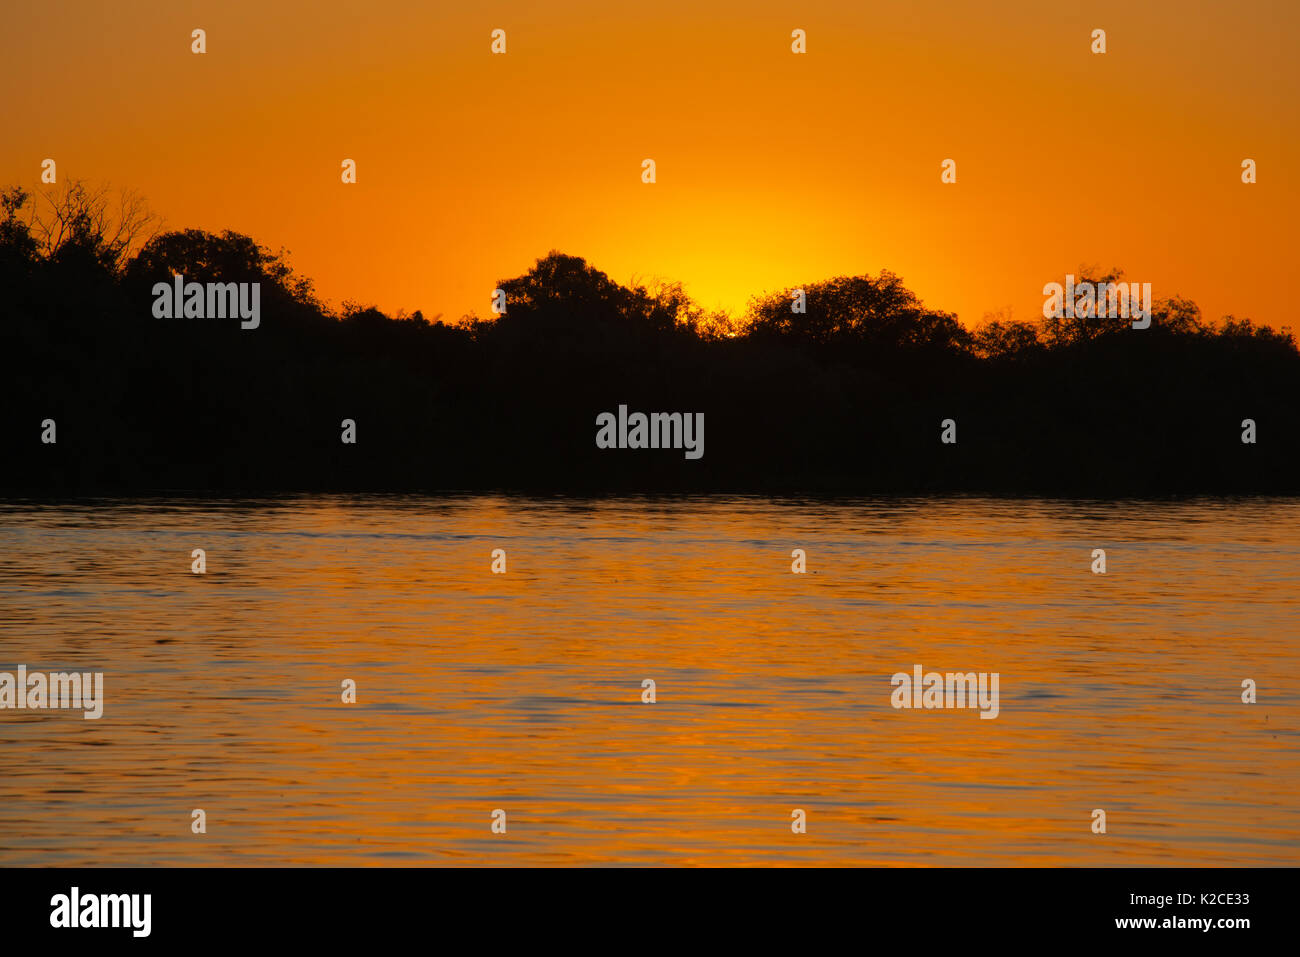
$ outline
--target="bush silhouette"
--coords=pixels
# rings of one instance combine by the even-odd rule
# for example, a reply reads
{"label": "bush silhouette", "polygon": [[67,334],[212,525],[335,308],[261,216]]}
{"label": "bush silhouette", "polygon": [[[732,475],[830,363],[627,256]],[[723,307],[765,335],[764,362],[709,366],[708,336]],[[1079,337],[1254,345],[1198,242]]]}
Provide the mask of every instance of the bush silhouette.
{"label": "bush silhouette", "polygon": [[[58,196],[33,197],[19,189],[0,190],[0,372],[3,376],[0,487],[36,495],[206,491],[513,489],[583,493],[613,491],[747,491],[839,493],[955,491],[1120,494],[1298,491],[1300,358],[1292,335],[1231,316],[1210,325],[1191,302],[1175,297],[1153,303],[1151,329],[1133,331],[1127,319],[1017,321],[1000,316],[970,331],[951,314],[926,307],[894,273],[838,277],[804,285],[806,312],[792,311],[793,289],[756,296],[741,318],[701,310],[678,283],[620,285],[581,258],[552,250],[523,275],[501,280],[507,312],[450,323],[349,302],[336,311],[323,304],[286,258],[240,233],[185,230],[152,234],[138,205],[111,203],[104,192],[77,186]],[[639,411],[704,412],[707,424],[704,458],[688,462],[678,450],[597,450],[595,417],[622,404]],[[243,332],[237,321],[154,318],[152,288],[177,273],[192,282],[261,282],[261,327]],[[939,443],[940,420],[958,420],[958,445]],[[338,439],[343,418],[358,422],[358,443],[347,447]],[[58,444],[40,443],[40,422],[58,421]],[[1239,441],[1244,418],[1258,422],[1258,445]]]}

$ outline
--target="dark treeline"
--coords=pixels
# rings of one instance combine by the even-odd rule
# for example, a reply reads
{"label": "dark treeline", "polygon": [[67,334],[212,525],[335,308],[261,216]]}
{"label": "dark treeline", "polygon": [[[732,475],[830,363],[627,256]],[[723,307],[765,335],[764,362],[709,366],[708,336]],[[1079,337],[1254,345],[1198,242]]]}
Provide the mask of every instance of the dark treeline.
{"label": "dark treeline", "polygon": [[[453,325],[351,305],[328,309],[278,255],[237,233],[167,232],[140,242],[149,220],[138,205],[74,184],[44,204],[20,190],[5,190],[0,228],[0,486],[12,494],[86,494],[184,490],[227,491],[509,489],[561,492],[717,490],[828,493],[964,491],[1115,495],[1187,492],[1297,492],[1300,357],[1292,336],[1229,317],[1211,326],[1187,300],[1156,300],[1150,329],[1133,331],[1128,320],[994,321],[971,333],[950,314],[928,309],[890,273],[807,283],[805,315],[792,312],[790,290],[758,297],[739,321],[700,310],[677,285],[622,286],[578,258],[553,252],[523,276],[504,281],[507,314]],[[595,417],[623,403],[632,411],[705,413],[705,455],[692,462],[679,450],[600,450]],[[155,318],[153,287],[178,273],[188,281],[261,283],[260,327],[243,331],[238,319]],[[957,445],[940,444],[941,422],[957,422]],[[1257,422],[1258,444],[1242,443],[1242,419]],[[356,420],[356,445],[340,442],[343,419]],[[43,421],[56,422],[56,444],[42,443]]]}

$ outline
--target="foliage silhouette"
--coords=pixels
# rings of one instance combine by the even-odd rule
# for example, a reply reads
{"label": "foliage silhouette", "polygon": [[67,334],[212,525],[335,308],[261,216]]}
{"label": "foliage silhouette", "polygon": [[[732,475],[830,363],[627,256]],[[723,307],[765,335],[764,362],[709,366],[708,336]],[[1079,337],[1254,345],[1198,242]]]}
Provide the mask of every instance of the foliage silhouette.
{"label": "foliage silhouette", "polygon": [[[186,230],[147,235],[151,218],[138,206],[74,184],[63,196],[32,197],[19,188],[0,191],[0,443],[0,486],[11,493],[46,495],[203,491],[516,489],[563,493],[715,491],[805,493],[1031,492],[1092,495],[1300,491],[1300,358],[1293,336],[1232,317],[1208,325],[1193,303],[1175,297],[1154,303],[1151,329],[1132,331],[1127,320],[1017,321],[1002,316],[969,331],[952,314],[927,308],[895,275],[837,277],[805,285],[806,313],[792,312],[793,289],[757,296],[740,319],[698,308],[678,283],[621,285],[580,258],[553,251],[523,275],[501,281],[507,313],[451,324],[350,302],[335,311],[277,254],[239,233]],[[706,413],[705,456],[688,462],[680,450],[602,450],[595,447],[596,416],[624,404],[632,410]],[[231,320],[154,318],[152,287],[176,273],[193,282],[261,282],[261,326],[248,332]],[[958,444],[940,444],[940,421],[958,420]],[[56,419],[58,444],[41,444],[41,421]],[[358,444],[341,444],[340,422],[356,420]],[[1257,421],[1258,445],[1240,442],[1244,418]]]}

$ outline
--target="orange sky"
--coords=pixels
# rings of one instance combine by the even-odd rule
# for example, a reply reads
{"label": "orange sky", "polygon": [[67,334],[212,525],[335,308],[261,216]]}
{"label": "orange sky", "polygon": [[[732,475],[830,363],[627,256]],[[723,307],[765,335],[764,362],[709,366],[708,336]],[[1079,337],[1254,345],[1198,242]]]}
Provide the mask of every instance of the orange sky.
{"label": "orange sky", "polygon": [[[0,182],[38,186],[41,159],[56,158],[60,174],[140,189],[171,228],[237,229],[276,249],[282,245],[324,296],[445,315],[486,314],[492,288],[553,248],[584,257],[616,279],[679,278],[702,304],[740,311],[749,295],[839,275],[892,269],[931,306],[956,311],[968,326],[1007,306],[1022,320],[1041,316],[1042,286],[1085,264],[1121,267],[1160,296],[1191,296],[1211,318],[1230,312],[1279,326],[1293,322],[1284,283],[1294,269],[1290,225],[1300,220],[1297,181],[1300,5],[1290,0],[1123,2],[868,2],[665,0],[633,4],[607,2],[440,4],[427,0],[190,2],[66,0],[56,4],[10,4],[0,39]],[[507,30],[508,54],[491,56],[489,32]],[[1240,183],[1240,161],[1257,160],[1259,184]],[[208,53],[190,53],[192,28],[208,30]],[[808,31],[808,54],[789,52],[794,27]],[[358,184],[339,182],[344,157],[358,161]],[[956,159],[958,184],[940,184],[940,162]],[[1090,53],[1090,31],[1107,30],[1108,53]],[[641,184],[640,162],[657,160],[658,184]]]}

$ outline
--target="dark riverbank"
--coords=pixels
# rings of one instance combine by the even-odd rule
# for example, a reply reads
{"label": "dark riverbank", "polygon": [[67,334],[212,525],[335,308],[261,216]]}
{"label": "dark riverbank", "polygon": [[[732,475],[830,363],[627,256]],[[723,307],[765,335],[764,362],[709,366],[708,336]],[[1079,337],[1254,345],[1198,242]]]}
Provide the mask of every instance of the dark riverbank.
{"label": "dark riverbank", "polygon": [[[807,283],[807,312],[792,314],[788,290],[756,300],[742,324],[701,312],[676,286],[624,288],[577,258],[552,253],[526,275],[503,282],[507,314],[455,326],[353,306],[334,313],[276,256],[238,234],[165,233],[129,257],[91,230],[44,248],[26,229],[17,208],[0,232],[0,447],[0,489],[39,494],[140,493],[155,489],[223,491],[505,489],[557,492],[991,493],[1124,494],[1300,492],[1300,356],[1290,335],[1231,320],[1209,325],[1190,302],[1157,299],[1150,329],[1135,330],[1122,318],[996,323],[970,333],[951,315],[926,308],[890,274]],[[260,322],[250,330],[234,318],[157,318],[155,286],[179,273],[194,282],[258,282]],[[597,415],[629,411],[704,414],[703,455],[693,460],[677,449],[597,448]],[[944,419],[954,419],[956,444],[941,443]],[[1242,442],[1245,419],[1255,421],[1255,443]],[[355,444],[344,443],[345,419],[355,423]]]}

